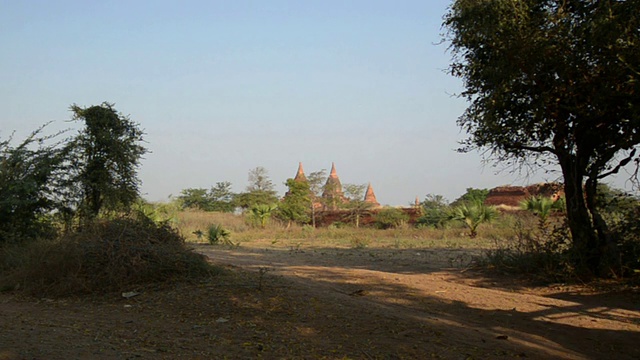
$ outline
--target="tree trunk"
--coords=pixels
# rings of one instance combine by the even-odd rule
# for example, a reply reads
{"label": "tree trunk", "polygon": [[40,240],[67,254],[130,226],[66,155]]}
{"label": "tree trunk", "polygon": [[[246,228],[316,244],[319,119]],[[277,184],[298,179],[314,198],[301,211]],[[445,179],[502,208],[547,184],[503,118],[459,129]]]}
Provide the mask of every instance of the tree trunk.
{"label": "tree trunk", "polygon": [[596,248],[593,251],[597,253],[600,258],[600,262],[598,270],[598,276],[604,276],[614,274],[621,275],[621,266],[619,252],[616,244],[611,237],[606,222],[601,215],[596,206],[597,188],[597,179],[591,176],[587,181],[585,187],[585,193],[586,205],[592,217],[594,229],[596,234],[598,243]]}
{"label": "tree trunk", "polygon": [[558,156],[564,179],[564,187],[566,199],[567,215],[568,224],[572,237],[572,247],[576,269],[578,274],[589,275],[598,275],[598,272],[601,260],[601,255],[598,249],[598,242],[588,209],[585,202],[585,198],[583,188],[583,180],[584,176],[577,163],[575,156],[569,155],[564,157]]}

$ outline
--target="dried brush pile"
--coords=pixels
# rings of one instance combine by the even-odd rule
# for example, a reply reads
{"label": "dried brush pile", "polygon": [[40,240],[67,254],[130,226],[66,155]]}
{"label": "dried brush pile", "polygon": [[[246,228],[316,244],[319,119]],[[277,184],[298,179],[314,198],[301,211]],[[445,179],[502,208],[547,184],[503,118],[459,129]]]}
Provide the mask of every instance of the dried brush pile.
{"label": "dried brush pile", "polygon": [[158,225],[147,219],[134,219],[126,218],[98,222],[77,232],[66,235],[54,241],[39,241],[24,245],[9,247],[5,247],[0,255],[0,287],[4,289],[21,289],[32,295],[54,297],[85,294],[97,294],[118,291],[130,291],[139,285],[176,280],[193,279],[211,275],[217,271],[207,262],[205,257],[194,252],[185,245],[184,240],[175,230],[165,225]]}

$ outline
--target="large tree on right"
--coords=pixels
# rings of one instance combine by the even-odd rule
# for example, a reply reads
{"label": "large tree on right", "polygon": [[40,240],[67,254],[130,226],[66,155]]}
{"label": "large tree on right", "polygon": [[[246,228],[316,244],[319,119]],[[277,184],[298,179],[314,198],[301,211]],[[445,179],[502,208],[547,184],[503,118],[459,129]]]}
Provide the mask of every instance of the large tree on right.
{"label": "large tree on right", "polygon": [[630,162],[639,162],[636,152],[640,139],[640,0],[455,0],[444,17],[445,40],[449,42],[453,60],[449,70],[452,75],[462,78],[465,89],[462,95],[470,104],[457,123],[470,135],[463,143],[462,151],[479,150],[490,159],[518,166],[544,166],[557,163],[562,172],[567,205],[567,217],[578,271],[604,275],[612,270],[616,255],[615,241],[609,238],[607,228],[595,205],[597,185],[600,180],[619,171]]}

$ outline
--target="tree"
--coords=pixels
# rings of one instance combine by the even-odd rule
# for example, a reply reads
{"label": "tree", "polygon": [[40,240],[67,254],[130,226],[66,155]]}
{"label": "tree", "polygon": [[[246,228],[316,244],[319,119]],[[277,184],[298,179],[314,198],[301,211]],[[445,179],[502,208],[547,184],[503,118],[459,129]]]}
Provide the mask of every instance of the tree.
{"label": "tree", "polygon": [[231,182],[225,181],[223,182],[216,182],[215,186],[211,188],[208,195],[210,202],[210,211],[226,212],[227,213],[234,212],[236,207],[235,200],[235,194],[232,192],[231,187],[232,186]]}
{"label": "tree", "polygon": [[259,166],[249,171],[248,179],[249,183],[246,189],[249,192],[259,191],[268,192],[274,191],[275,188],[273,183],[269,178],[267,169],[263,167]]}
{"label": "tree", "polygon": [[183,189],[178,197],[179,200],[183,209],[196,209],[200,210],[207,211],[211,208],[211,202],[207,193],[207,190],[203,188],[189,188],[187,189]]}
{"label": "tree", "polygon": [[76,182],[82,190],[80,205],[81,216],[86,219],[92,219],[98,216],[101,210],[128,210],[139,196],[139,186],[140,182],[137,176],[137,170],[141,157],[148,151],[142,145],[144,132],[126,116],[118,113],[110,103],[105,102],[100,105],[83,108],[76,105],[71,106],[74,121],[83,121],[85,126],[73,140],[71,145],[76,151],[73,157],[77,173]]}
{"label": "tree", "polygon": [[362,217],[367,211],[373,207],[373,205],[364,201],[364,193],[366,189],[367,185],[365,184],[345,184],[344,187],[345,194],[349,200],[341,204],[341,205],[350,212],[349,216],[354,220],[356,228],[358,228]]}
{"label": "tree", "polygon": [[0,142],[0,243],[12,240],[23,240],[27,238],[35,238],[48,235],[52,228],[43,218],[46,214],[56,210],[61,210],[60,191],[58,184],[64,177],[64,161],[66,157],[66,149],[57,145],[61,143],[47,144],[47,140],[54,138],[59,134],[49,136],[41,135],[46,124],[32,133],[16,147],[11,146],[11,138]]}
{"label": "tree", "polygon": [[292,221],[301,224],[309,223],[309,215],[308,215],[311,205],[309,183],[305,181],[297,181],[291,178],[287,180],[286,184],[289,190],[284,198],[278,207],[278,215],[289,223],[287,227],[290,227]]}
{"label": "tree", "polygon": [[488,189],[483,189],[467,188],[465,193],[453,202],[452,201],[451,206],[455,206],[460,205],[464,203],[472,203],[479,202],[484,203],[488,195],[489,191]]}
{"label": "tree", "polygon": [[208,191],[203,188],[190,188],[182,190],[181,194],[178,198],[183,208],[191,208],[206,211],[232,212],[236,209],[235,199],[236,195],[231,190],[231,182],[218,182]]}
{"label": "tree", "polygon": [[236,205],[244,209],[249,209],[256,205],[271,205],[278,202],[278,198],[276,194],[275,188],[271,180],[269,179],[267,170],[263,167],[259,166],[249,171],[249,177],[248,175],[249,184],[246,188],[246,192],[242,193],[236,195]]}
{"label": "tree", "polygon": [[309,186],[311,201],[310,208],[311,206],[311,217],[312,225],[315,229],[316,225],[316,204],[318,204],[322,198],[322,194],[324,190],[324,185],[322,185],[326,183],[326,171],[327,170],[323,169],[318,171],[310,173],[307,179]]}
{"label": "tree", "polygon": [[465,90],[461,95],[471,103],[457,123],[471,135],[463,144],[462,151],[481,150],[487,157],[516,167],[558,165],[562,173],[567,206],[567,217],[578,272],[604,275],[610,268],[607,263],[616,261],[615,247],[609,239],[606,224],[595,205],[596,186],[600,180],[618,171],[633,160],[639,163],[636,152],[640,136],[640,1],[551,0],[455,0],[444,18],[444,25],[447,30],[446,40],[450,41],[453,58],[449,73],[463,79]]}
{"label": "tree", "polygon": [[424,201],[421,203],[422,207],[422,215],[416,222],[417,226],[432,226],[437,228],[444,227],[449,219],[449,212],[450,208],[446,199],[441,195],[427,194]]}

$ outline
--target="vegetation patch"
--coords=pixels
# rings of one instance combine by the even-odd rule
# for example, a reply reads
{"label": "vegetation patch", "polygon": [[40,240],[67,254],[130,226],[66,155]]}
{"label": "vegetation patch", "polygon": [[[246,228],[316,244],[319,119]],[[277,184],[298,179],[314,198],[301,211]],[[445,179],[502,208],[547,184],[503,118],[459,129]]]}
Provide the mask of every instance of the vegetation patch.
{"label": "vegetation patch", "polygon": [[0,266],[2,273],[0,280],[0,288],[7,290],[20,289],[32,295],[58,297],[73,295],[105,293],[115,291],[130,291],[139,285],[174,280],[185,280],[199,278],[215,274],[218,270],[212,267],[202,255],[195,253],[185,245],[182,237],[173,229],[164,225],[158,225],[150,221],[123,218],[109,221],[99,221],[77,232],[71,233],[56,240],[43,240],[17,245],[5,245],[0,251]]}

